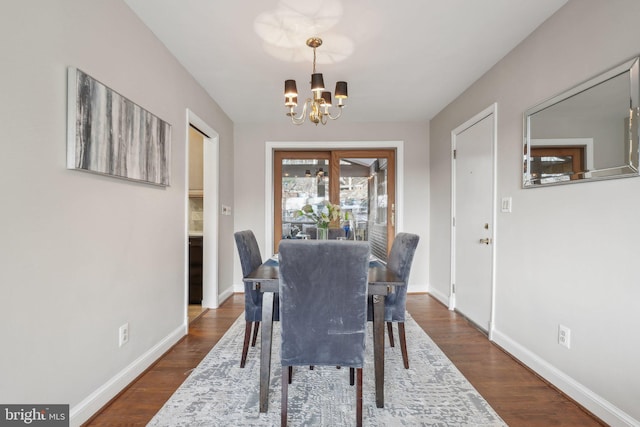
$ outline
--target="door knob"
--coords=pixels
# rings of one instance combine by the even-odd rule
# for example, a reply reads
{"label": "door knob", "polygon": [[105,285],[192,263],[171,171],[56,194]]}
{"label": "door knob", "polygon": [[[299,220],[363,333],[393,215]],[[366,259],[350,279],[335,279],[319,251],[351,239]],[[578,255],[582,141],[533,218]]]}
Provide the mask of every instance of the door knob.
{"label": "door knob", "polygon": [[492,243],[492,239],[490,238],[483,238],[485,239],[481,239],[480,238],[479,243],[488,245]]}

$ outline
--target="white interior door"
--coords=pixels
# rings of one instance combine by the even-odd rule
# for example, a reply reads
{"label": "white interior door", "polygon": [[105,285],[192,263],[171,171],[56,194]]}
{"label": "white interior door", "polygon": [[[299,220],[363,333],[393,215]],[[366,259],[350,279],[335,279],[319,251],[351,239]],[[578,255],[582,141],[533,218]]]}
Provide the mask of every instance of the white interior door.
{"label": "white interior door", "polygon": [[453,171],[453,211],[452,298],[454,308],[487,332],[491,331],[493,293],[494,221],[494,179],[495,107],[492,107],[455,130],[452,134],[452,142],[454,150]]}

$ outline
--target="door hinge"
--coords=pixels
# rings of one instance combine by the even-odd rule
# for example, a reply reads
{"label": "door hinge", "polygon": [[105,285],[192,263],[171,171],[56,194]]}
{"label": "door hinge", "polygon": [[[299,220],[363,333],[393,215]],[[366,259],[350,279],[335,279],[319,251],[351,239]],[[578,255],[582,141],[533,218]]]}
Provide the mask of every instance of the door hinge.
{"label": "door hinge", "polygon": [[455,293],[455,285],[453,282],[452,287],[452,293],[456,294]]}
{"label": "door hinge", "polygon": [[456,225],[456,221],[455,217],[452,217],[452,226],[455,227]]}
{"label": "door hinge", "polygon": [[457,151],[455,148],[453,151],[453,159],[455,160],[457,157]]}

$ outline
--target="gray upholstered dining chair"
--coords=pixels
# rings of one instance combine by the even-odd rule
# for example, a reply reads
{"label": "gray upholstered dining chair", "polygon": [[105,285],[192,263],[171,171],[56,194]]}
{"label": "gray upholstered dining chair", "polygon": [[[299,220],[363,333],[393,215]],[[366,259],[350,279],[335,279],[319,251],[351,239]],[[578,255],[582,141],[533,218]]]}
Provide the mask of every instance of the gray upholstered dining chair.
{"label": "gray upholstered dining chair", "polygon": [[[394,348],[392,322],[396,322],[398,326],[398,333],[403,361],[405,369],[409,369],[409,365],[404,324],[405,320],[407,286],[397,288],[395,292],[385,297],[385,308],[384,319],[387,324],[390,344]],[[419,236],[414,234],[406,233],[398,233],[395,238],[388,256],[387,264],[387,268],[395,273],[403,281],[407,284],[416,248],[419,241]],[[373,321],[373,311],[372,300],[369,298],[368,319]]]}
{"label": "gray upholstered dining chair", "polygon": [[358,427],[362,425],[362,369],[364,364],[367,312],[367,294],[369,247],[368,242],[316,240],[306,241],[282,240],[279,246],[281,353],[282,372],[281,425],[286,427],[287,417],[288,387],[293,366],[345,366],[356,370],[356,419]]}
{"label": "gray upholstered dining chair", "polygon": [[[253,289],[250,284],[245,283],[244,287],[245,301],[245,331],[243,348],[241,358],[240,367],[243,368],[246,361],[251,333],[253,327],[253,338],[251,344],[254,348],[262,315],[262,293]],[[262,264],[262,257],[254,233],[250,230],[236,232],[234,235],[241,265],[243,277],[245,277]],[[278,297],[276,293],[274,300],[274,320],[278,320]]]}

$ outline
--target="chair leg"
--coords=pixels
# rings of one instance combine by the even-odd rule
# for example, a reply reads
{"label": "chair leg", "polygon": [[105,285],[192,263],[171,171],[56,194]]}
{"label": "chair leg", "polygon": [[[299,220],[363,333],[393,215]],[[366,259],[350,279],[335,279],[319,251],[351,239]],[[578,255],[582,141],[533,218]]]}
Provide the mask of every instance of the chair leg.
{"label": "chair leg", "polygon": [[409,365],[407,349],[406,340],[405,330],[405,326],[404,322],[398,322],[398,327],[400,343],[402,356],[405,369],[409,369]]}
{"label": "chair leg", "polygon": [[254,325],[252,341],[251,347],[255,347],[257,337],[260,324],[259,320],[258,322],[257,320],[255,323],[254,321]]}
{"label": "chair leg", "polygon": [[356,423],[357,427],[362,427],[363,415],[363,397],[362,393],[363,383],[363,368],[357,368],[357,379],[356,402]]}
{"label": "chair leg", "polygon": [[350,368],[350,385],[353,386],[355,382],[354,375],[355,377],[355,368]]}
{"label": "chair leg", "polygon": [[244,343],[241,357],[240,368],[244,368],[247,356],[250,337],[251,334],[252,322],[247,321],[245,325]]}
{"label": "chair leg", "polygon": [[387,322],[387,326],[389,338],[390,346],[392,347],[396,346],[394,344],[394,340],[392,326],[392,322]]}
{"label": "chair leg", "polygon": [[293,366],[289,366],[288,369],[288,381],[290,385],[292,382],[293,370]]}
{"label": "chair leg", "polygon": [[281,396],[281,427],[286,427],[287,423],[287,413],[288,391],[288,385],[290,381],[289,375],[291,367],[282,366]]}

